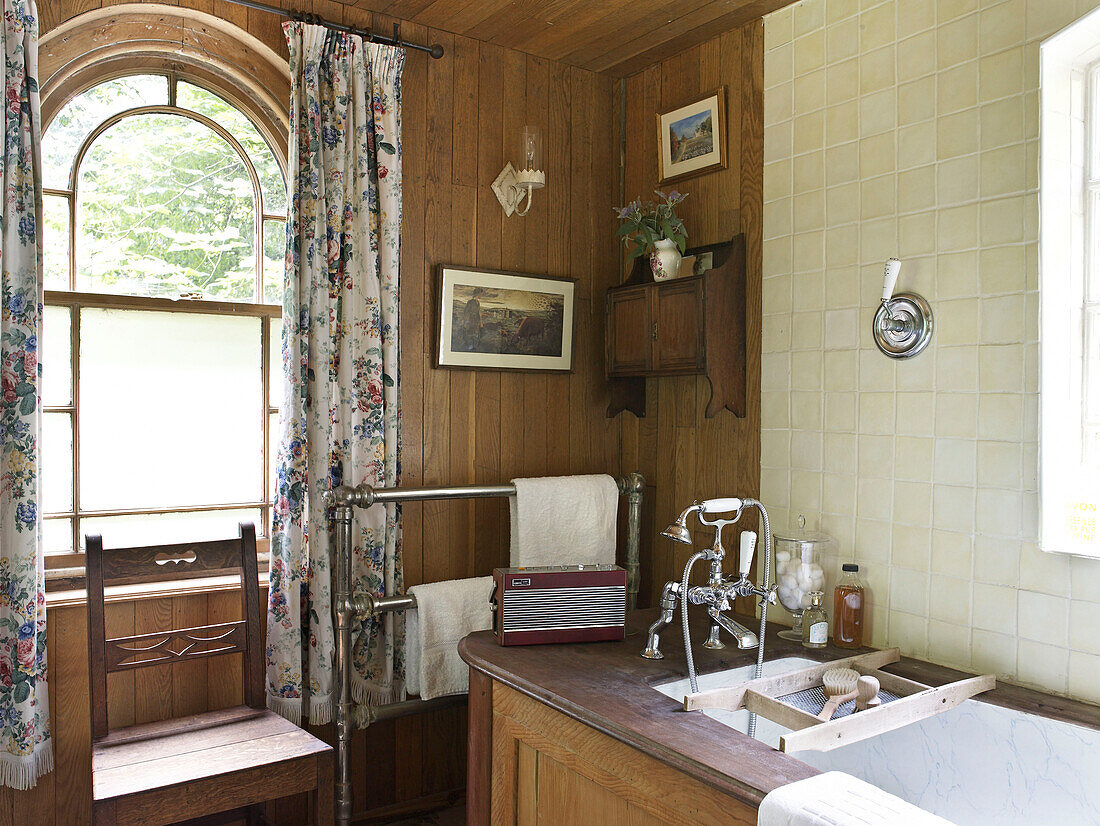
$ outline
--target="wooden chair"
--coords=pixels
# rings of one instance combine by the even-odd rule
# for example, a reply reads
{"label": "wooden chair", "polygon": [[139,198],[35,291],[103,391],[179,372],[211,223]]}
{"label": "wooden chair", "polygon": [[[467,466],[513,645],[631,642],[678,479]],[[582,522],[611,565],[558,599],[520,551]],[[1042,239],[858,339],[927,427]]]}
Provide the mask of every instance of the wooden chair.
{"label": "wooden chair", "polygon": [[[93,818],[95,824],[158,826],[221,814],[254,822],[258,803],[308,791],[313,826],[330,826],[333,821],[333,748],[266,708],[255,531],[251,524],[241,524],[238,539],[105,550],[100,536],[87,536],[88,623],[93,751]],[[243,656],[244,706],[108,731],[107,674],[240,652]],[[104,586],[226,575],[239,572],[242,582],[243,620],[109,639],[105,633]]]}

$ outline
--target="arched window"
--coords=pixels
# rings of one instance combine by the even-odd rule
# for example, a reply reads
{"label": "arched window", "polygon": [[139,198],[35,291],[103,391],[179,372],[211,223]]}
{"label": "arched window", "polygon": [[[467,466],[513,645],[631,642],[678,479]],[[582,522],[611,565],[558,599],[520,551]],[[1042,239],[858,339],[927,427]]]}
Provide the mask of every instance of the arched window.
{"label": "arched window", "polygon": [[224,94],[189,77],[170,72],[129,74],[101,80],[61,105],[43,133],[45,310],[42,349],[43,378],[42,501],[45,547],[51,567],[78,565],[85,534],[102,533],[108,546],[179,541],[234,534],[237,521],[252,520],[261,531],[269,522],[270,482],[278,399],[280,316],[287,194],[283,162],[248,115]]}

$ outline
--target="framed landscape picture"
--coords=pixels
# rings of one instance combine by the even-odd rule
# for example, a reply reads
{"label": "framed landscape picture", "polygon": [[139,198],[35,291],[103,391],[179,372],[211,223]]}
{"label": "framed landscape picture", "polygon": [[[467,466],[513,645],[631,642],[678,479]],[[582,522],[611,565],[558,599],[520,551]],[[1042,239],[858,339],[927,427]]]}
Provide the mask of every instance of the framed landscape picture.
{"label": "framed landscape picture", "polygon": [[441,265],[439,271],[439,329],[437,366],[442,367],[570,372],[572,367],[575,280]]}
{"label": "framed landscape picture", "polygon": [[658,114],[658,138],[660,181],[663,184],[715,169],[725,168],[727,164],[725,104],[726,90],[724,86],[692,103]]}

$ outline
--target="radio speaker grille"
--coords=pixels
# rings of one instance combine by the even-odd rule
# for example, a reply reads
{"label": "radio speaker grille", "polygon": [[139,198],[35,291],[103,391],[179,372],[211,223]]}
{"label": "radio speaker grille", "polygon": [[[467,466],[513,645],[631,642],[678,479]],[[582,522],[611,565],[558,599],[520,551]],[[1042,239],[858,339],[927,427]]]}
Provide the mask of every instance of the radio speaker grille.
{"label": "radio speaker grille", "polygon": [[625,620],[626,594],[625,586],[538,589],[510,589],[504,598],[503,631],[508,632],[573,628],[589,628],[622,626]]}

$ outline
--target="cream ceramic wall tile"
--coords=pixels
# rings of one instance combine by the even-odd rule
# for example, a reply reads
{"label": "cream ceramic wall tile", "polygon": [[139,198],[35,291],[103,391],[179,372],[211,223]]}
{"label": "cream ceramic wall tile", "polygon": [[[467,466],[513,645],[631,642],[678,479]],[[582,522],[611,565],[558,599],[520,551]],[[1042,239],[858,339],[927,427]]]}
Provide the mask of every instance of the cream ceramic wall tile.
{"label": "cream ceramic wall tile", "polygon": [[1018,47],[1002,52],[983,57],[980,62],[980,101],[984,103],[1017,94],[1024,89],[1023,61],[1023,47]]}
{"label": "cream ceramic wall tile", "polygon": [[[975,296],[978,291],[978,255],[976,250],[942,254],[937,256],[937,298],[943,300]],[[973,338],[958,343],[970,343]],[[977,325],[973,324],[975,331]]]}
{"label": "cream ceramic wall tile", "polygon": [[1020,550],[1021,542],[976,535],[974,541],[974,581],[1016,588],[1019,584]]}
{"label": "cream ceramic wall tile", "polygon": [[899,392],[896,397],[896,425],[898,433],[920,436],[929,436],[933,434],[934,426],[935,396],[930,392]]}
{"label": "cream ceramic wall tile", "polygon": [[[1037,550],[1037,296],[1038,41],[1100,0],[810,0],[766,19],[764,362],[762,492],[775,514],[804,512],[843,539],[843,557],[859,560],[874,590],[871,639],[937,661],[990,672],[1075,696],[1093,698],[1100,679],[1100,645],[1082,636],[1100,625],[1100,562],[1043,554]],[[932,302],[937,326],[930,350],[910,362],[891,362],[874,349],[869,323],[881,290],[882,261],[893,254],[905,259],[898,288],[918,291]]]}
{"label": "cream ceramic wall tile", "polygon": [[1024,42],[1025,34],[1025,0],[1009,0],[983,9],[980,13],[980,51],[984,54],[993,54]]}
{"label": "cream ceramic wall tile", "polygon": [[936,443],[933,439],[921,437],[907,436],[898,436],[895,441],[895,478],[904,480],[926,482],[932,480],[934,448]]}
{"label": "cream ceramic wall tile", "polygon": [[932,530],[932,571],[950,576],[970,578],[972,574],[973,556],[973,540],[970,534],[939,530]]}
{"label": "cream ceramic wall tile", "polygon": [[929,584],[929,574],[903,567],[893,566],[891,572],[889,595],[891,609],[919,616],[928,616]]}
{"label": "cream ceramic wall tile", "polygon": [[974,511],[975,492],[972,488],[960,486],[951,486],[936,484],[933,488],[933,510],[932,523],[938,528],[952,531],[969,532],[973,531],[975,518]]}
{"label": "cream ceramic wall tile", "polygon": [[976,11],[978,6],[977,0],[937,0],[936,4],[937,10],[937,20],[941,25],[948,22],[953,19],[970,13]]}
{"label": "cream ceramic wall tile", "polygon": [[1071,652],[1069,656],[1068,677],[1068,687],[1070,695],[1095,703],[1100,703],[1100,656],[1093,655],[1077,652]]}
{"label": "cream ceramic wall tile", "polygon": [[1010,677],[1015,675],[1017,662],[1017,641],[1014,635],[987,632],[975,628],[972,632],[971,668],[977,673],[993,673],[1000,677]]}
{"label": "cream ceramic wall tile", "polygon": [[1042,642],[1050,646],[1064,648],[1068,646],[1068,625],[1069,603],[1064,599],[1025,590],[1018,592],[1018,626],[1017,633],[1020,638]]}
{"label": "cream ceramic wall tile", "polygon": [[933,26],[936,21],[936,13],[935,4],[926,0],[900,0],[896,3],[897,15],[897,31],[899,38],[925,30]]}
{"label": "cream ceramic wall tile", "polygon": [[1017,657],[1017,678],[1023,685],[1031,685],[1062,694],[1067,690],[1068,650],[1032,640],[1021,639],[1018,644]]}
{"label": "cream ceramic wall tile", "polygon": [[1069,596],[1070,592],[1071,558],[1065,555],[1040,552],[1037,543],[1025,542],[1021,548],[1020,567],[1020,582],[1030,590],[1065,598]]}
{"label": "cream ceramic wall tile", "polygon": [[935,442],[934,454],[935,460],[933,478],[937,484],[969,486],[974,485],[976,480],[976,446],[973,440],[965,439],[937,438]]}
{"label": "cream ceramic wall tile", "polygon": [[942,71],[972,59],[975,55],[978,41],[978,15],[974,12],[940,25],[936,30],[938,69]]}
{"label": "cream ceramic wall tile", "polygon": [[970,663],[970,627],[941,622],[931,618],[928,625],[928,648],[929,656],[937,662],[941,662],[947,665],[962,668],[968,668]]}
{"label": "cream ceramic wall tile", "polygon": [[905,655],[921,658],[927,654],[928,619],[923,616],[916,616],[896,610],[890,610],[888,617],[888,638],[892,644],[897,645]]}
{"label": "cream ceramic wall tile", "polygon": [[825,2],[821,0],[805,0],[794,6],[794,16],[793,33],[795,37],[800,37],[822,27],[824,23],[824,12]]}
{"label": "cream ceramic wall tile", "polygon": [[1012,588],[981,583],[973,583],[973,610],[972,623],[974,628],[1004,634],[1016,635],[1017,591]]}

